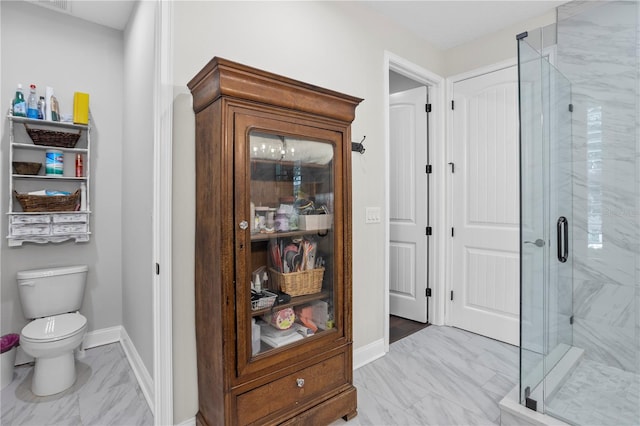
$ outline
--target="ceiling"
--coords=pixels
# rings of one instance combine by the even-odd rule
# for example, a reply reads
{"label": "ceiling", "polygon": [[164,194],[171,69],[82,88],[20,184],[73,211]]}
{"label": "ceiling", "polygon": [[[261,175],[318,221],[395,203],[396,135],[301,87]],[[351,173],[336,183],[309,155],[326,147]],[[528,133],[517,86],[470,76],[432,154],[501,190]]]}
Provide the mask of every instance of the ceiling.
{"label": "ceiling", "polygon": [[84,0],[25,0],[32,3],[60,12],[68,14],[95,23],[119,30],[124,30],[127,23],[132,12],[136,0],[94,0],[90,1]]}
{"label": "ceiling", "polygon": [[[412,1],[393,0],[381,1],[364,0],[356,2],[360,6],[372,9],[397,23],[442,50],[448,49],[510,26],[519,22],[545,14],[566,1],[530,0],[475,1],[461,0],[438,1],[434,0]],[[96,0],[92,1],[80,0],[27,0],[34,3],[67,13],[86,20],[120,30],[124,30],[132,11],[136,0]]]}

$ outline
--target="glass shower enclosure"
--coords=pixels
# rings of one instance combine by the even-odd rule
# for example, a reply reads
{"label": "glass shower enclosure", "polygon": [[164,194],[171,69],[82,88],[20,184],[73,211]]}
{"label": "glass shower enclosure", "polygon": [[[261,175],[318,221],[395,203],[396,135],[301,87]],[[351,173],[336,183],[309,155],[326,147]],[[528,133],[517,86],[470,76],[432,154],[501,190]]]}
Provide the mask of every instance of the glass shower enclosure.
{"label": "glass shower enclosure", "polygon": [[548,424],[597,425],[640,425],[640,1],[607,1],[571,2],[558,8],[556,24],[521,34],[517,37],[518,49],[520,139],[521,290],[519,403],[537,413],[548,419]]}
{"label": "glass shower enclosure", "polygon": [[521,345],[520,400],[532,407],[544,403],[545,383],[554,379],[550,373],[572,346],[572,305],[573,259],[570,252],[572,246],[570,228],[573,221],[572,188],[571,114],[573,107],[571,97],[571,83],[547,60],[552,50],[544,51],[545,31],[539,30],[518,36],[521,144]]}

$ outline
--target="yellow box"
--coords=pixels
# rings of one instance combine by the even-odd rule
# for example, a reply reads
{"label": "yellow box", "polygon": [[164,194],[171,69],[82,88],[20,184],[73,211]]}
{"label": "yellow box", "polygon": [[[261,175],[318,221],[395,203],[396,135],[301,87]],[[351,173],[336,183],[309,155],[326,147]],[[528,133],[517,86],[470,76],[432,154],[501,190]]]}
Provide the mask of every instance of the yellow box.
{"label": "yellow box", "polygon": [[89,116],[89,94],[78,92],[74,92],[74,107],[73,120],[75,124],[88,124]]}

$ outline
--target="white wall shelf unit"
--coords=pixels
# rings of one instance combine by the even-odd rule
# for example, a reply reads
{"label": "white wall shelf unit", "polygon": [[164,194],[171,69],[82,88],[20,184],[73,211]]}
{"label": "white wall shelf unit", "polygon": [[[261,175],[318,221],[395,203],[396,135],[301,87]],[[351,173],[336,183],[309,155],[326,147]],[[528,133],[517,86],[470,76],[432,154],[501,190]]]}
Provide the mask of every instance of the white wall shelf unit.
{"label": "white wall shelf unit", "polygon": [[[71,240],[78,242],[88,242],[91,234],[90,228],[91,148],[91,125],[84,125],[16,117],[9,114],[9,178],[8,229],[7,238],[9,247],[20,246],[25,242],[40,243],[60,242]],[[86,184],[85,199],[77,208],[66,211],[44,211],[24,212],[13,192],[24,193],[42,190],[55,190],[73,192],[80,190],[82,182]],[[74,147],[63,147],[34,144],[27,132],[27,127],[32,128],[60,132],[69,132],[80,133],[80,137]],[[63,174],[59,176],[46,176],[46,151],[52,149],[60,151],[65,155]],[[40,162],[42,167],[37,175],[17,174],[13,166],[14,161],[23,162]],[[83,162],[83,176],[77,177],[75,171],[75,160],[77,155],[81,155]]]}

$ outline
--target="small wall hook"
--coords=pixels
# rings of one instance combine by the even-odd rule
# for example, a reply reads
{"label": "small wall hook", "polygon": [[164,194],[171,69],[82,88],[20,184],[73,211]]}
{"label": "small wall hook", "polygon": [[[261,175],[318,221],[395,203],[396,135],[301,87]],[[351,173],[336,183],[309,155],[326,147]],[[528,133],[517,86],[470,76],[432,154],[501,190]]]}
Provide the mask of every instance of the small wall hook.
{"label": "small wall hook", "polygon": [[365,150],[363,143],[365,141],[366,137],[366,134],[359,143],[357,142],[352,142],[352,151],[359,152],[360,154],[364,154]]}

